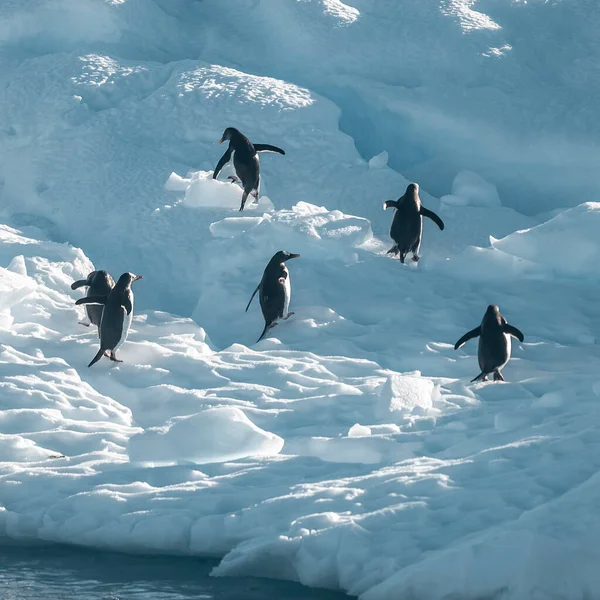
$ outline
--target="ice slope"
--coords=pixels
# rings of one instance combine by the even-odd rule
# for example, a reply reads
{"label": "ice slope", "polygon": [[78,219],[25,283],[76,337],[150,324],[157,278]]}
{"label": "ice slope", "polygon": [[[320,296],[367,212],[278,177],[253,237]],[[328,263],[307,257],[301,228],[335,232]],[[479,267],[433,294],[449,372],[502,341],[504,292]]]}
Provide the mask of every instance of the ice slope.
{"label": "ice slope", "polygon": [[[2,228],[2,353],[2,462],[0,466],[0,532],[20,543],[39,539],[136,552],[223,556],[217,575],[249,574],[298,580],[307,585],[336,588],[369,598],[414,597],[549,597],[582,597],[598,592],[596,534],[598,408],[596,283],[587,273],[598,256],[594,242],[600,203],[575,208],[537,227],[507,236],[487,248],[467,248],[451,259],[403,267],[382,253],[388,246],[372,236],[368,220],[306,204],[275,212],[240,216],[234,211],[214,222],[211,209],[186,207],[213,233],[203,250],[214,259],[203,266],[215,285],[200,296],[194,317],[219,339],[218,345],[193,321],[148,310],[135,317],[130,341],[122,348],[123,366],[103,361],[92,370],[85,367],[96,348],[95,333],[78,325],[70,283],[93,267],[80,250],[50,242],[40,242],[6,226]],[[491,300],[527,335],[505,372],[508,384],[466,384],[477,373],[474,343],[455,353],[451,345],[468,328],[473,327]],[[252,344],[261,327],[258,307],[242,312],[271,248],[285,245],[303,255],[290,265],[296,315],[257,345]],[[558,272],[547,255],[556,235],[577,229],[586,260]],[[146,279],[137,288],[136,303],[145,294]]]}
{"label": "ice slope", "polygon": [[[414,2],[231,0],[225,8],[212,0],[21,0],[0,4],[0,541],[45,540],[126,551],[223,557],[216,575],[249,574],[292,579],[369,598],[587,598],[597,596],[598,397],[597,235],[600,210],[596,196],[597,5],[589,2]],[[121,351],[125,364],[86,366],[96,350],[95,333],[78,325],[70,283],[95,268],[142,273],[131,338]],[[235,209],[240,190],[209,178],[223,148],[216,143],[226,125],[239,126],[251,139],[284,146],[287,156],[265,155],[261,204],[241,215]],[[527,336],[506,369],[507,384],[467,385],[477,370],[475,341],[454,353],[453,341],[477,324],[491,301]],[[422,183],[424,203],[447,222],[443,233],[426,221],[422,262],[402,267],[385,254],[391,213],[380,210],[383,200],[400,196],[408,180],[404,176]],[[291,264],[294,316],[257,345],[262,323],[257,303],[242,312],[270,256],[282,247],[303,255]]]}

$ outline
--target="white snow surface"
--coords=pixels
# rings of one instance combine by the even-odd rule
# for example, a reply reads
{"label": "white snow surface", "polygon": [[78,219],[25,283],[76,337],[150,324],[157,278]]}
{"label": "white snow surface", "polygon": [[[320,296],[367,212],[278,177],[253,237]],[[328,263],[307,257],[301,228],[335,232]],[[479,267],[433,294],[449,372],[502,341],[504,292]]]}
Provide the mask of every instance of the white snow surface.
{"label": "white snow surface", "polygon": [[[595,3],[491,1],[251,0],[181,0],[11,0],[0,4],[0,365],[0,543],[49,541],[119,551],[219,557],[215,575],[252,575],[296,580],[306,585],[338,589],[366,600],[585,599],[599,597],[600,476],[599,273],[598,67],[600,14]],[[89,370],[86,366],[98,349],[97,331],[77,324],[83,314],[69,285],[95,269],[144,275],[135,285],[135,316],[118,365],[104,359]],[[504,371],[506,383],[467,383],[478,373],[476,340],[454,352],[453,343],[479,322],[491,302],[525,335]],[[382,201],[402,196],[409,179],[420,183],[423,203],[445,220],[444,232],[425,218],[421,262],[404,266],[388,255],[391,212],[381,210]],[[230,166],[214,181],[212,171],[225,148],[217,143],[225,126],[237,126],[253,140],[283,147],[287,155],[261,155],[261,195],[239,214],[240,186],[229,182]],[[264,325],[257,300],[243,312],[271,256],[281,248],[302,256],[289,262],[294,315],[256,343]]]}

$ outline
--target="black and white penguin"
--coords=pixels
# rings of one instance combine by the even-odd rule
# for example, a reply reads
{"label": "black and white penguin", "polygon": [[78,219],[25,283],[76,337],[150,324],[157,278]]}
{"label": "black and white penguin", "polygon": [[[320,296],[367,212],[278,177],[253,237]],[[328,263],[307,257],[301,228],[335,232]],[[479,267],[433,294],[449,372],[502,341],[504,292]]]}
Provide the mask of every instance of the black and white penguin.
{"label": "black and white penguin", "polygon": [[246,308],[246,313],[255,295],[259,291],[259,299],[262,312],[265,322],[265,326],[262,333],[257,342],[263,339],[268,330],[275,326],[278,319],[287,319],[295,313],[289,311],[289,305],[291,297],[291,288],[290,275],[285,263],[289,259],[301,257],[299,255],[280,250],[271,259],[265,269],[261,280],[251,297]]}
{"label": "black and white penguin", "polygon": [[[108,296],[115,284],[113,279],[107,271],[103,270],[91,272],[85,280],[80,280],[76,281],[71,285],[71,289],[75,290],[81,287],[88,286],[86,296]],[[85,308],[89,322],[84,321],[80,321],[79,324],[87,326],[93,324],[99,327],[103,310],[103,306],[99,305],[88,305]]]}
{"label": "black and white penguin", "polygon": [[133,315],[134,296],[131,287],[132,282],[142,279],[142,276],[138,276],[128,272],[123,274],[107,296],[87,296],[76,301],[76,305],[87,304],[95,304],[104,306],[100,326],[100,349],[88,366],[89,368],[98,361],[104,355],[108,356],[107,352],[110,351],[110,360],[117,362],[123,362],[116,357],[117,351],[127,339]]}
{"label": "black and white penguin", "polygon": [[511,353],[511,343],[510,336],[516,337],[520,342],[524,342],[524,335],[519,329],[508,324],[506,320],[501,314],[497,305],[489,305],[483,318],[481,325],[463,335],[454,346],[455,350],[459,348],[472,338],[479,336],[478,359],[481,373],[471,381],[486,381],[489,374],[493,373],[493,379],[504,381],[501,371],[510,359]]}
{"label": "black and white penguin", "polygon": [[274,152],[286,155],[283,149],[267,144],[252,144],[248,138],[235,128],[227,127],[224,132],[219,144],[229,140],[229,147],[219,161],[213,173],[213,179],[217,179],[222,167],[233,159],[233,163],[237,177],[229,176],[232,181],[240,181],[243,189],[240,211],[243,211],[248,196],[251,192],[257,200],[258,198],[260,183],[260,166],[258,152]]}
{"label": "black and white penguin", "polygon": [[418,253],[420,248],[422,233],[422,217],[427,217],[434,221],[440,229],[444,230],[444,224],[438,215],[422,206],[419,194],[419,184],[411,183],[407,188],[404,195],[396,201],[386,201],[383,205],[384,210],[391,208],[396,208],[390,231],[390,236],[396,244],[386,253],[400,254],[400,261],[404,263],[407,252],[412,252],[414,262],[420,259]]}

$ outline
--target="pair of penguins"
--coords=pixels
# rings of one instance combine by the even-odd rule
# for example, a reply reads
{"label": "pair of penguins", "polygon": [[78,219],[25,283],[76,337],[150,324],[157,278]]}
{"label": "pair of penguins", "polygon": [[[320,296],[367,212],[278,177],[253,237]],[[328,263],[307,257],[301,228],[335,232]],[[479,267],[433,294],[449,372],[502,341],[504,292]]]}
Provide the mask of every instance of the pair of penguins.
{"label": "pair of penguins", "polygon": [[100,340],[100,349],[88,365],[89,368],[104,356],[108,356],[112,362],[123,362],[116,357],[117,351],[127,339],[133,316],[134,295],[131,286],[133,282],[140,280],[142,276],[128,272],[121,275],[116,284],[108,271],[100,270],[91,272],[85,280],[76,281],[70,286],[73,290],[86,286],[88,287],[86,297],[78,299],[75,304],[80,305],[85,304],[88,321],[80,321],[80,324],[87,326],[93,324],[97,326]]}
{"label": "pair of penguins", "polygon": [[[472,338],[479,337],[478,360],[481,373],[471,381],[487,380],[488,375],[493,374],[494,381],[504,380],[501,372],[511,356],[511,335],[524,342],[523,332],[508,324],[496,305],[489,305],[480,325],[467,333],[456,342],[454,349],[458,349]],[[390,234],[394,244],[387,254],[398,255],[403,264],[408,253],[412,253],[412,261],[418,261],[422,235],[422,218],[427,217],[437,224],[440,230],[444,230],[444,223],[438,215],[423,206],[420,199],[418,183],[410,183],[401,198],[384,202],[383,209],[395,208]],[[254,144],[236,128],[228,127],[219,142],[229,141],[229,147],[218,162],[212,177],[216,180],[224,165],[232,160],[237,176],[230,176],[232,183],[239,182],[244,190],[239,211],[243,211],[247,198],[251,193],[257,200],[260,186],[260,173],[259,152],[274,152],[285,155],[283,149],[267,144]],[[258,341],[262,340],[269,330],[276,325],[279,319],[287,319],[294,313],[289,311],[291,292],[290,276],[285,262],[300,255],[280,250],[271,259],[264,271],[263,276],[246,307],[247,312],[257,291],[265,324]]]}

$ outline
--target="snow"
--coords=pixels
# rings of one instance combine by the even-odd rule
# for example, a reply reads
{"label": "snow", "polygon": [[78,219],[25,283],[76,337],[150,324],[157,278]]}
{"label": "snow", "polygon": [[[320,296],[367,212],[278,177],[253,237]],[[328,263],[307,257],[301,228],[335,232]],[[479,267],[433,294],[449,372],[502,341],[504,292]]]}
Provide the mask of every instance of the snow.
{"label": "snow", "polygon": [[[214,0],[14,1],[0,5],[0,383],[0,543],[53,542],[130,552],[219,557],[215,576],[251,575],[295,580],[310,586],[338,589],[363,599],[589,598],[600,595],[597,504],[600,491],[598,337],[598,156],[597,145],[598,18],[572,3],[422,2],[231,0],[226,11]],[[144,273],[144,285],[135,289],[135,313],[120,365],[105,360],[86,368],[97,349],[97,329],[77,324],[84,313],[70,284],[96,270]],[[454,352],[453,342],[478,323],[490,303],[526,335],[504,370],[505,382],[468,384],[476,372],[476,343]],[[446,222],[443,235],[425,218],[422,261],[406,266],[388,256],[391,213],[380,210],[383,201],[399,197],[411,180],[420,184],[423,204]],[[252,141],[280,146],[287,154],[261,156],[261,197],[240,213],[241,188],[227,180],[231,166],[213,181],[212,172],[224,150],[217,142],[226,126],[239,127]],[[288,264],[292,283],[291,316],[255,344],[264,324],[258,303],[243,311],[270,258],[279,249],[302,255]]]}

